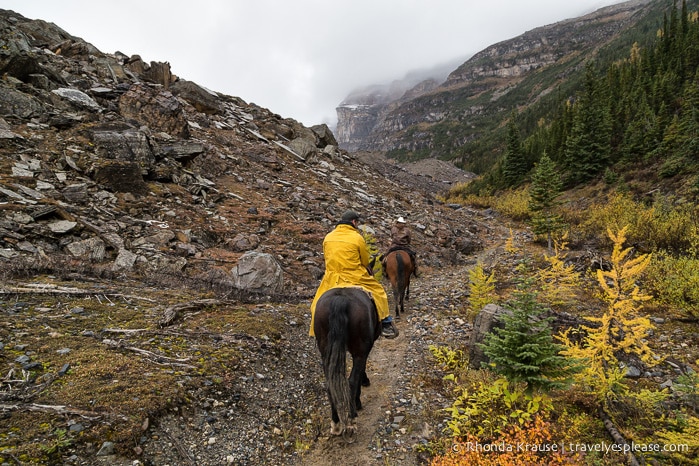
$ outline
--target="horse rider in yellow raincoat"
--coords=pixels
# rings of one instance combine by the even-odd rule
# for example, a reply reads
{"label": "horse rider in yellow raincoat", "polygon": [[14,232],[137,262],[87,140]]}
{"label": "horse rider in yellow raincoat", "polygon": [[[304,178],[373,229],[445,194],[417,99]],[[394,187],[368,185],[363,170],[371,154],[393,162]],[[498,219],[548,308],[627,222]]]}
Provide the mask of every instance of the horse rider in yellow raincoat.
{"label": "horse rider in yellow raincoat", "polygon": [[332,288],[358,286],[370,293],[376,305],[379,319],[382,324],[382,335],[386,338],[395,338],[398,334],[389,314],[389,305],[387,295],[382,285],[369,273],[370,267],[369,253],[364,239],[358,230],[360,215],[349,209],[343,215],[337,226],[325,236],[323,243],[323,249],[325,261],[325,272],[311,305],[311,317],[310,335],[314,337],[313,326],[313,318],[317,301],[324,292]]}

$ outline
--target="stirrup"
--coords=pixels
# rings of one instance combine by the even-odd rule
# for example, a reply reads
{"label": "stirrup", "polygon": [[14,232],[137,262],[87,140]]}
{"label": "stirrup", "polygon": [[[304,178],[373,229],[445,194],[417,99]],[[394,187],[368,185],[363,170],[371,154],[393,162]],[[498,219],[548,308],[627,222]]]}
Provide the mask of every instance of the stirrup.
{"label": "stirrup", "polygon": [[399,334],[399,332],[397,328],[392,321],[391,323],[390,321],[390,327],[392,331],[392,333],[388,333],[388,329],[382,325],[381,334],[384,338],[388,339],[392,339],[396,338]]}

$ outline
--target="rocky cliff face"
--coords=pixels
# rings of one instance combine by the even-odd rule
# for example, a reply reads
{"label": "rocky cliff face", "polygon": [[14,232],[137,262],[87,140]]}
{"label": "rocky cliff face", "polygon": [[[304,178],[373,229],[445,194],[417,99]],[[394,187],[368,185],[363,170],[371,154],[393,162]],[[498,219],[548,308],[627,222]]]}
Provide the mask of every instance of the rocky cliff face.
{"label": "rocky cliff face", "polygon": [[[237,98],[209,90],[174,76],[168,63],[145,63],[138,57],[104,53],[54,25],[0,9],[0,269],[6,277],[24,273],[94,273],[107,276],[172,277],[264,293],[306,296],[314,291],[323,268],[321,240],[346,208],[362,211],[381,248],[387,241],[389,228],[395,215],[408,216],[416,229],[416,242],[433,265],[460,260],[461,255],[478,247],[477,226],[464,211],[439,205],[434,194],[445,187],[429,178],[411,175],[411,190],[385,178],[376,166],[370,167],[339,147],[332,132],[324,125],[310,128]],[[259,283],[248,283],[249,264],[269,270]]]}
{"label": "rocky cliff face", "polygon": [[460,62],[455,61],[429,69],[416,71],[410,73],[400,80],[396,80],[388,85],[375,85],[353,91],[336,109],[338,116],[338,124],[336,130],[337,139],[342,148],[349,151],[355,151],[364,149],[363,141],[369,137],[381,114],[397,102],[408,100],[435,89]]}
{"label": "rocky cliff face", "polygon": [[[450,73],[446,80],[436,87],[433,82],[420,84],[397,98],[371,101],[366,94],[356,94],[347,98],[337,109],[338,118],[337,131],[340,147],[355,150],[384,151],[401,150],[413,152],[421,151],[429,156],[443,156],[477,137],[479,124],[486,116],[510,111],[499,103],[503,95],[516,92],[521,82],[537,73],[557,68],[560,75],[544,87],[518,92],[523,96],[516,105],[527,105],[551,91],[567,73],[573,72],[580,57],[588,57],[623,31],[634,26],[647,10],[651,0],[635,0],[604,8],[586,16],[535,29],[515,38],[491,46],[475,55]],[[460,129],[438,137],[431,129],[440,122],[447,126],[459,125]]]}

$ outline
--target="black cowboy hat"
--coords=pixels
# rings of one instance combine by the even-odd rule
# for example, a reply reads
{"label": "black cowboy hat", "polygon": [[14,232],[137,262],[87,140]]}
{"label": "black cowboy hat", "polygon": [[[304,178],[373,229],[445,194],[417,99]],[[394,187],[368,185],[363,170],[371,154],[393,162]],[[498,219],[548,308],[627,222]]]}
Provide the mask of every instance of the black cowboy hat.
{"label": "black cowboy hat", "polygon": [[354,220],[360,219],[360,215],[356,212],[352,210],[346,210],[342,216],[341,221],[346,222],[350,222]]}

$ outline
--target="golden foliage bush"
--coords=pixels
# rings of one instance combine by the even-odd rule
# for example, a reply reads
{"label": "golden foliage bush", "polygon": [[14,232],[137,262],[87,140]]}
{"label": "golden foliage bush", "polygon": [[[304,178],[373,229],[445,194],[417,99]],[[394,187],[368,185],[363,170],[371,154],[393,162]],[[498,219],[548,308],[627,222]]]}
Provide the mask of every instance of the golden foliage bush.
{"label": "golden foliage bush", "polygon": [[504,247],[506,252],[512,255],[517,255],[515,254],[519,253],[521,248],[516,245],[515,240],[514,234],[512,228],[510,228],[510,233],[507,239]]}
{"label": "golden foliage bush", "polygon": [[[368,252],[371,257],[377,257],[380,253],[379,246],[378,248],[376,237],[366,229],[362,228],[361,227],[360,231],[366,243]],[[380,260],[376,260],[373,265],[372,270],[375,278],[379,281],[381,281],[383,274],[383,268]]]}
{"label": "golden foliage bush", "polygon": [[432,459],[431,466],[500,466],[509,465],[516,466],[581,464],[582,457],[563,451],[563,442],[559,442],[555,437],[551,423],[544,420],[541,416],[536,416],[531,421],[521,425],[512,425],[507,428],[499,435],[489,440],[484,440],[471,434],[467,435],[463,441],[455,443],[450,452]]}
{"label": "golden foliage bush", "polygon": [[496,194],[479,194],[479,195],[467,193],[466,184],[459,184],[452,188],[443,199],[446,203],[458,203],[468,205],[482,209],[491,208],[506,216],[515,220],[528,220],[530,215],[529,208],[529,187],[525,187],[514,190],[508,190],[500,192]]}
{"label": "golden foliage bush", "polygon": [[458,371],[464,370],[468,364],[468,357],[461,349],[454,349],[444,346],[430,345],[428,348],[430,352],[437,362],[443,369],[452,373]]}
{"label": "golden foliage bush", "polygon": [[468,193],[470,181],[466,182],[460,182],[451,187],[448,191],[444,196],[440,196],[443,201],[447,203],[465,203],[471,196],[478,197]]}
{"label": "golden foliage bush", "polygon": [[551,306],[558,306],[568,304],[574,301],[576,297],[576,291],[580,288],[582,281],[579,273],[576,272],[573,264],[567,265],[565,263],[567,243],[565,241],[567,234],[560,240],[554,241],[554,255],[545,255],[544,259],[548,266],[541,269],[536,273],[536,281],[540,288],[539,298]]}
{"label": "golden foliage bush", "polygon": [[695,416],[683,416],[680,421],[671,429],[665,429],[654,432],[651,436],[643,441],[647,444],[655,444],[659,443],[666,446],[671,446],[667,451],[655,452],[646,455],[646,459],[652,459],[659,462],[658,464],[675,465],[699,465],[699,419]]}
{"label": "golden foliage bush", "polygon": [[495,196],[492,205],[495,210],[504,215],[515,220],[526,220],[530,218],[529,201],[530,198],[529,187],[525,187],[512,191],[506,191]]}
{"label": "golden foliage bush", "polygon": [[524,424],[533,420],[536,415],[547,416],[553,408],[551,399],[546,394],[529,394],[524,391],[524,384],[513,384],[503,377],[490,382],[486,381],[473,382],[470,386],[457,385],[455,389],[457,396],[451,407],[445,409],[450,415],[450,419],[447,423],[447,428],[452,437],[459,439],[470,435],[480,439],[486,439],[495,437],[503,433],[508,426]]}
{"label": "golden foliage bush", "polygon": [[699,259],[691,256],[685,256],[675,257],[665,252],[660,252],[654,255],[645,275],[645,282],[648,289],[653,294],[656,301],[678,311],[681,317],[699,318]]}
{"label": "golden foliage bush", "polygon": [[487,274],[484,269],[483,264],[480,260],[469,272],[469,281],[470,295],[469,300],[470,306],[468,310],[467,318],[472,321],[475,316],[482,310],[485,305],[496,302],[495,289],[496,280],[494,276],[494,272]]}
{"label": "golden foliage bush", "polygon": [[678,252],[683,252],[695,250],[699,244],[699,220],[697,206],[689,203],[673,203],[673,199],[665,197],[657,197],[650,206],[643,203],[635,201],[627,194],[614,193],[610,195],[606,201],[592,206],[587,210],[588,214],[583,222],[577,225],[580,232],[584,238],[593,238],[600,232],[610,228],[616,231],[625,226],[629,226],[628,240],[632,244],[640,246],[644,251],[664,250]]}

